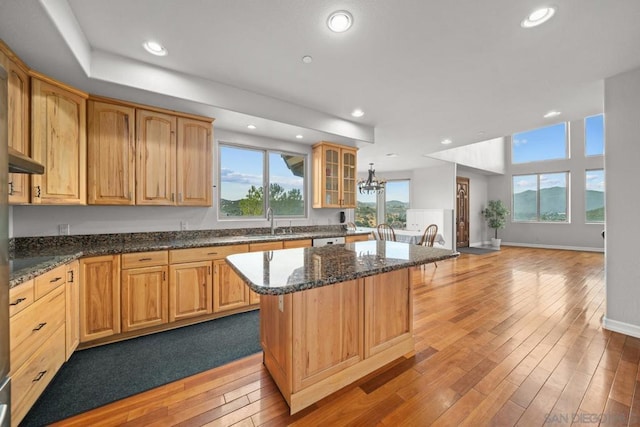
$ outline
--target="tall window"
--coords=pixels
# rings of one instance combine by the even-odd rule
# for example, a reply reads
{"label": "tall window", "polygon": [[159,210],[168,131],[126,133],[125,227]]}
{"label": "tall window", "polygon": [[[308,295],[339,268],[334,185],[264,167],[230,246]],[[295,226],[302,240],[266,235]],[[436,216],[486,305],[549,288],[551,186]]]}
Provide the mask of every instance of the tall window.
{"label": "tall window", "polygon": [[558,159],[568,159],[566,123],[560,123],[555,125],[524,132],[514,134],[512,138],[512,163],[522,163]]}
{"label": "tall window", "polygon": [[365,194],[357,193],[357,203],[355,211],[355,224],[360,227],[376,227],[378,223],[377,218],[377,194]]}
{"label": "tall window", "polygon": [[220,217],[265,217],[267,208],[272,207],[275,216],[286,217],[296,217],[305,215],[305,155],[238,147],[220,144],[220,194],[219,213]]}
{"label": "tall window", "polygon": [[603,115],[597,115],[595,116],[587,117],[585,120],[585,152],[586,156],[604,155],[604,119]]}
{"label": "tall window", "polygon": [[603,223],[605,220],[605,201],[604,194],[605,189],[604,172],[603,168],[596,170],[587,170],[585,174],[586,184],[585,206],[586,208],[586,222],[591,223]]}
{"label": "tall window", "polygon": [[385,222],[395,228],[402,229],[406,229],[406,212],[409,207],[409,180],[400,180],[396,181],[387,181],[385,188]]}
{"label": "tall window", "polygon": [[513,175],[512,218],[514,222],[568,222],[568,193],[567,189],[568,177],[568,172],[557,173],[518,175]]}

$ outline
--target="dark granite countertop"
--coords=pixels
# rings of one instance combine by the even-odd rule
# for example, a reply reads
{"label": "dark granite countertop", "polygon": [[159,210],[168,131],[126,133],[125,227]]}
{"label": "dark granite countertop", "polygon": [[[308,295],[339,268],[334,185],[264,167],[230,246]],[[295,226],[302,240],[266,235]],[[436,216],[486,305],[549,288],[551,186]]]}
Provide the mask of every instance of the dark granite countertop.
{"label": "dark granite countertop", "polygon": [[250,288],[257,293],[265,295],[281,295],[391,271],[457,257],[458,253],[454,251],[396,242],[376,241],[364,241],[352,243],[311,248],[288,249],[275,251],[255,252],[231,255],[226,258],[231,267],[245,280]]}
{"label": "dark granite countertop", "polygon": [[12,265],[9,284],[11,288],[67,262],[85,256],[95,256],[137,252],[217,246],[257,243],[274,241],[297,240],[330,237],[369,234],[365,231],[343,231],[328,230],[324,231],[306,231],[290,233],[268,234],[250,234],[217,236],[204,232],[172,233],[157,233],[122,235],[64,236],[29,238],[21,238],[29,241],[22,243],[21,247],[12,260]]}

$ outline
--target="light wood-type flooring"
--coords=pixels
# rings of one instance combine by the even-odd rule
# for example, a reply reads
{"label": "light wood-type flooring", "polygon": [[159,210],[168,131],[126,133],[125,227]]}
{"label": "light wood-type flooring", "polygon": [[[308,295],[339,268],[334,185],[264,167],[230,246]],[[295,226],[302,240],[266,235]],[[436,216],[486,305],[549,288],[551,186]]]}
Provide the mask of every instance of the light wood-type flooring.
{"label": "light wood-type flooring", "polygon": [[501,251],[486,255],[461,255],[458,259],[425,266],[423,275],[426,283],[415,287],[414,323],[416,343],[415,356],[401,359],[330,396],[293,416],[261,363],[261,354],[256,355],[114,403],[65,421],[60,425],[229,426],[424,426],[599,425],[640,425],[640,340],[602,329],[601,322],[605,307],[604,278],[604,255],[599,253],[504,247]]}

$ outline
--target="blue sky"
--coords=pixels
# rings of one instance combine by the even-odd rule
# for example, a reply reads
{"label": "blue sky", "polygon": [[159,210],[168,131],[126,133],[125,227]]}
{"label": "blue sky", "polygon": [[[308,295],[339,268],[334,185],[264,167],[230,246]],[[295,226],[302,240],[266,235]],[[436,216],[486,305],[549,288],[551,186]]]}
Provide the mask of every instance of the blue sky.
{"label": "blue sky", "polygon": [[602,191],[603,192],[605,191],[604,184],[604,170],[587,170],[586,173],[586,190]]}
{"label": "blue sky", "polygon": [[[220,146],[221,177],[222,191],[221,198],[229,200],[239,200],[245,197],[251,185],[258,187],[263,185],[263,174],[264,168],[263,151],[246,149],[240,149],[236,147]],[[287,190],[294,188],[302,188],[303,179],[292,174],[278,153],[270,153],[269,162],[271,182],[277,182]]]}
{"label": "blue sky", "polygon": [[587,117],[585,120],[586,145],[585,150],[587,156],[604,154],[604,120],[603,115]]}
{"label": "blue sky", "polygon": [[555,125],[524,132],[514,134],[512,142],[512,163],[524,163],[534,161],[566,158],[566,127],[565,123],[560,123]]}

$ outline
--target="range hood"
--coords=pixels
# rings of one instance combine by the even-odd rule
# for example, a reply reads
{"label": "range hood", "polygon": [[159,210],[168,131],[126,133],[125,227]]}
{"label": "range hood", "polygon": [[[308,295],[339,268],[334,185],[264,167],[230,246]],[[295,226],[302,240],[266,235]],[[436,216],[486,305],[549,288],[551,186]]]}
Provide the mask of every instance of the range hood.
{"label": "range hood", "polygon": [[44,174],[44,166],[25,155],[10,147],[8,147],[8,171],[12,173],[35,174]]}

